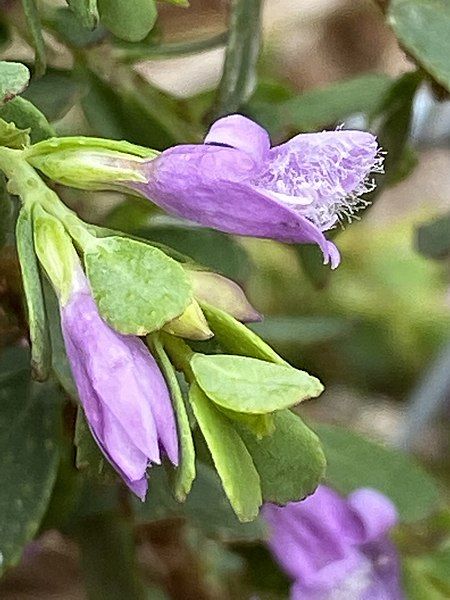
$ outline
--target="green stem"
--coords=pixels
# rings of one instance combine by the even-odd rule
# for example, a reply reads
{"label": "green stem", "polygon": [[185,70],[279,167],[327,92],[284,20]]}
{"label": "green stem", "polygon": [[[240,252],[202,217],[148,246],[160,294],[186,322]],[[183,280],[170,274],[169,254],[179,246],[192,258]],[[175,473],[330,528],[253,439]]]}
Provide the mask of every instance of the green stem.
{"label": "green stem", "polygon": [[224,67],[213,113],[216,118],[228,114],[237,112],[240,108],[249,98],[253,92],[256,81],[255,71],[260,49],[260,37],[262,0],[233,0],[231,10],[229,34]]}
{"label": "green stem", "polygon": [[[163,346],[170,358],[172,363],[178,371],[182,371],[189,382],[193,382],[194,378],[190,365],[190,362],[195,353],[191,349],[182,339],[164,332],[160,331],[158,335]],[[150,344],[151,342],[151,336],[150,338]]]}
{"label": "green stem", "polygon": [[228,39],[228,31],[226,31],[206,39],[160,44],[153,47],[141,48],[119,49],[114,52],[114,56],[122,62],[129,63],[141,60],[150,59],[166,58],[198,53],[220,47],[226,44]]}
{"label": "green stem", "polygon": [[8,191],[20,197],[23,203],[30,206],[34,203],[38,203],[43,208],[61,221],[71,236],[80,247],[84,248],[95,243],[96,238],[90,233],[82,220],[62,203],[56,193],[47,186],[36,171],[26,160],[22,151],[0,147],[0,168],[9,180],[8,185]]}

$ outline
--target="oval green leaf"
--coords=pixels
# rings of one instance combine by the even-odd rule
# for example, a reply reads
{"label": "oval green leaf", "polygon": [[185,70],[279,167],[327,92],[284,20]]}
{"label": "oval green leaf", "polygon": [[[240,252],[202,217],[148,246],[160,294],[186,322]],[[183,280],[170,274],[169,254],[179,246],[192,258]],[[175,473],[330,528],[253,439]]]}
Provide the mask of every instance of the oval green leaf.
{"label": "oval green leaf", "polygon": [[402,45],[433,78],[450,91],[450,63],[448,58],[450,53],[450,5],[448,0],[393,0],[389,3],[388,12],[388,19]]}
{"label": "oval green leaf", "polygon": [[136,42],[144,39],[153,27],[157,17],[157,12],[155,0],[133,0],[132,3],[121,0],[98,0],[98,7],[101,21],[103,25],[119,38],[132,42]]}
{"label": "oval green leaf", "polygon": [[289,410],[284,410],[274,414],[275,424],[275,432],[270,436],[258,439],[242,427],[239,431],[243,440],[252,457],[257,470],[260,476],[263,500],[273,502],[282,505],[292,501],[298,501],[313,493],[324,476],[326,463],[324,454],[319,439],[315,433],[304,424],[300,417]]}
{"label": "oval green leaf", "polygon": [[323,391],[323,387],[319,380],[303,371],[297,370],[289,366],[274,364],[248,357],[225,355],[211,355],[195,354],[190,363],[193,372],[198,384],[209,398],[222,407],[242,413],[259,414],[269,413],[293,406],[306,399],[317,397]]}
{"label": "oval green leaf", "polygon": [[324,448],[328,465],[326,480],[341,493],[347,494],[360,487],[374,488],[389,497],[397,507],[401,520],[408,522],[428,517],[439,505],[439,491],[432,477],[410,458],[399,451],[389,449],[342,428],[315,424],[314,428],[318,433]]}
{"label": "oval green leaf", "polygon": [[29,69],[24,65],[20,63],[5,61],[0,61],[0,105],[1,105],[9,101],[22,92],[27,87],[30,77]]}
{"label": "oval green leaf", "polygon": [[164,324],[182,314],[192,300],[192,291],[188,278],[183,269],[178,263],[156,248],[125,237],[112,236],[107,238],[98,239],[95,244],[85,250],[84,261],[88,278],[101,315],[116,330],[125,334],[144,335],[161,328]]}
{"label": "oval green leaf", "polygon": [[221,479],[224,490],[231,504],[239,519],[243,522],[251,521],[257,516],[262,500],[259,476],[252,459],[240,436],[229,420],[218,411],[197,385],[193,384],[190,389],[189,398],[196,418],[212,456],[216,469]]}

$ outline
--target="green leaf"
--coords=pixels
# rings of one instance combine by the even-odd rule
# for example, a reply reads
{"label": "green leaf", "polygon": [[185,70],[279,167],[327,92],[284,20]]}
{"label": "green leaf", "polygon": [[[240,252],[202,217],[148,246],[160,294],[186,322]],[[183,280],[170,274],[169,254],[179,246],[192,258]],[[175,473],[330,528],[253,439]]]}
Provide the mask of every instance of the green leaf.
{"label": "green leaf", "polygon": [[81,95],[82,91],[80,84],[72,76],[70,71],[50,68],[42,78],[33,80],[23,95],[23,97],[33,103],[39,110],[43,112],[48,120],[53,121],[60,119],[70,110]]}
{"label": "green leaf", "polygon": [[264,501],[268,501],[283,505],[292,501],[297,501],[313,493],[324,475],[326,463],[320,441],[316,434],[305,425],[299,416],[288,410],[284,410],[275,413],[275,430],[273,434],[258,440],[255,436],[241,428],[239,430],[248,450],[252,457],[261,480],[261,488]]}
{"label": "green leaf", "polygon": [[249,356],[281,365],[288,365],[277,353],[252,331],[231,316],[217,308],[202,302],[200,302],[202,309],[215,336],[224,350],[233,354]]}
{"label": "green leaf", "polygon": [[99,16],[97,6],[97,0],[67,0],[67,3],[74,13],[79,19],[82,25],[88,29],[93,30],[97,25]]}
{"label": "green leaf", "polygon": [[156,5],[154,0],[133,0],[132,4],[118,0],[98,0],[98,5],[101,21],[103,25],[119,38],[132,42],[136,42],[144,39],[154,26],[157,16],[157,12]]}
{"label": "green leaf", "polygon": [[305,372],[293,368],[287,365],[280,365],[253,358],[243,356],[195,354],[189,362],[197,382],[207,396],[221,407],[238,412],[254,414],[265,414],[291,407],[306,399],[317,397],[323,391],[323,387],[319,380]]}
{"label": "green leaf", "polygon": [[278,134],[291,131],[312,131],[341,123],[349,116],[356,113],[363,113],[368,116],[377,113],[382,102],[391,84],[391,79],[384,75],[376,74],[368,74],[351,79],[335,83],[325,88],[308,91],[284,102],[274,104],[270,102],[251,101],[248,108],[250,115],[257,119],[260,123],[271,131]]}
{"label": "green leaf", "polygon": [[115,472],[103,455],[93,437],[88,425],[82,407],[78,406],[77,412],[74,441],[76,449],[76,457],[75,461],[76,467],[87,475],[105,483],[109,483],[116,482],[118,478]]}
{"label": "green leaf", "polygon": [[48,26],[52,28],[56,36],[65,44],[76,49],[81,48],[88,48],[100,44],[108,35],[107,30],[100,26],[93,30],[86,28],[72,10],[67,8],[61,7],[51,13],[47,19]]}
{"label": "green leaf", "polygon": [[0,118],[0,144],[6,147],[18,149],[21,149],[30,144],[29,129],[20,129],[16,127],[14,123],[9,123]]}
{"label": "green leaf", "polygon": [[54,131],[43,114],[29,101],[21,97],[16,97],[5,105],[0,108],[0,117],[7,122],[11,122],[15,123],[16,127],[25,130],[30,129],[31,142],[35,143],[47,138],[55,135]]}
{"label": "green leaf", "polygon": [[0,106],[14,98],[17,95],[24,91],[28,84],[30,78],[30,74],[28,69],[24,64],[13,62],[0,61]]}
{"label": "green leaf", "polygon": [[119,140],[124,139],[156,149],[163,149],[177,143],[185,143],[193,136],[188,134],[186,124],[177,114],[179,107],[178,103],[172,98],[137,77],[133,80],[132,85],[119,83],[112,86],[91,73],[88,75],[89,92],[82,102],[84,113],[94,132],[102,136]]}
{"label": "green leaf", "polygon": [[192,300],[192,291],[186,274],[181,266],[158,249],[128,238],[114,236],[97,240],[94,245],[85,250],[84,260],[88,278],[100,312],[107,322],[118,331],[127,334],[143,335],[159,329],[166,323],[183,313]]}
{"label": "green leaf", "polygon": [[187,255],[200,264],[240,281],[246,280],[250,274],[252,265],[247,252],[233,237],[221,232],[196,226],[190,226],[166,220],[161,224],[156,218],[152,223],[149,218],[150,224],[138,228],[132,232],[141,237],[165,244]]}
{"label": "green leaf", "polygon": [[387,14],[388,20],[395,32],[401,44],[434,79],[450,91],[450,65],[448,59],[450,52],[450,5],[448,0],[391,0],[388,6]]}
{"label": "green leaf", "polygon": [[448,257],[450,253],[450,213],[449,213],[419,226],[416,231],[416,236],[415,245],[418,251],[428,258],[439,259]]}
{"label": "green leaf", "polygon": [[383,186],[397,183],[402,170],[405,166],[405,159],[411,151],[407,145],[410,134],[414,98],[419,85],[423,81],[420,72],[411,72],[403,75],[394,82],[388,92],[380,108],[382,114],[378,137],[382,148],[387,152],[384,166],[386,173],[381,180]]}
{"label": "green leaf", "polygon": [[251,329],[264,338],[276,344],[294,344],[298,347],[304,347],[331,341],[341,337],[351,331],[351,324],[343,318],[325,316],[294,316],[283,315],[265,317],[262,322],[250,324]]}
{"label": "green leaf", "polygon": [[42,76],[45,72],[46,68],[46,54],[44,40],[42,34],[42,28],[38,11],[35,0],[22,0],[22,4],[29,33],[31,38],[31,42],[35,52],[35,75],[38,77]]}
{"label": "green leaf", "polygon": [[256,82],[256,66],[259,54],[262,4],[261,0],[233,0],[231,7],[231,13],[229,29],[229,35],[222,77],[219,85],[215,111],[215,117],[237,112],[249,98],[254,90]]}
{"label": "green leaf", "polygon": [[182,394],[176,375],[175,371],[164,349],[158,336],[154,335],[149,338],[155,355],[165,379],[171,395],[173,407],[177,418],[178,436],[181,452],[179,464],[175,471],[174,484],[175,496],[180,502],[185,500],[191,489],[191,487],[196,475],[195,462],[195,452],[191,430],[187,413]]}
{"label": "green leaf", "polygon": [[26,302],[31,344],[31,361],[33,377],[39,381],[43,381],[48,378],[51,362],[51,349],[45,304],[43,295],[39,265],[34,249],[32,217],[28,209],[22,207],[16,225],[16,241],[21,270]]}
{"label": "green leaf", "polygon": [[[2,383],[0,390],[0,450],[2,458],[0,465],[0,476],[2,483],[0,490],[0,538],[1,568],[16,564],[24,547],[35,535],[43,518],[50,498],[58,467],[58,443],[60,419],[60,412],[55,389],[51,386],[37,386],[30,397],[29,374],[24,375],[23,370],[17,370],[16,377],[10,379],[8,384]],[[2,372],[5,354],[3,354],[0,368]]]}
{"label": "green leaf", "polygon": [[347,494],[360,487],[369,487],[380,491],[392,500],[398,509],[401,520],[407,522],[423,519],[435,510],[439,503],[439,492],[433,479],[409,457],[398,451],[391,450],[341,428],[315,424],[314,428],[321,440],[326,454],[328,466],[326,477],[327,482],[343,494]]}
{"label": "green leaf", "polygon": [[149,482],[149,493],[147,501],[143,503],[136,499],[133,500],[135,514],[140,521],[147,522],[184,517],[191,524],[198,528],[207,536],[230,542],[249,542],[263,540],[266,536],[265,524],[260,517],[249,523],[242,523],[238,520],[225,495],[219,478],[214,469],[203,463],[197,463],[197,477],[193,484],[191,492],[183,504],[175,502],[170,491],[170,482],[165,469],[160,467],[154,467]]}
{"label": "green leaf", "polygon": [[262,502],[259,476],[252,459],[240,436],[229,420],[218,411],[195,383],[191,386],[189,397],[194,413],[212,456],[217,471],[221,479],[223,487],[232,507],[240,520],[244,522],[253,520],[257,515]]}

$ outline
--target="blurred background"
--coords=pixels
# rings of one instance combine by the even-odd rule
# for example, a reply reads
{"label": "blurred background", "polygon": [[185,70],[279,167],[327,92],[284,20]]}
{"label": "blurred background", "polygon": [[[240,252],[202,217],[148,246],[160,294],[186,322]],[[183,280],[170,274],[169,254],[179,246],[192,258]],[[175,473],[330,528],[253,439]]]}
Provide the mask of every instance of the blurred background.
{"label": "blurred background", "polygon": [[[375,130],[387,152],[386,171],[361,218],[334,232],[343,261],[335,273],[322,266],[316,249],[228,236],[169,218],[149,204],[114,193],[92,195],[61,188],[61,196],[87,220],[159,240],[240,282],[254,306],[265,315],[264,321],[251,327],[293,364],[315,374],[325,383],[326,392],[318,399],[302,405],[301,414],[309,422],[337,424],[382,444],[414,454],[438,478],[445,497],[449,496],[450,338],[450,261],[450,102],[444,85],[417,70],[417,63],[402,49],[383,12],[388,2],[340,0],[266,0],[263,7],[260,57],[238,109],[267,127],[275,144],[300,131],[313,131],[340,126]],[[223,35],[229,21],[230,2],[218,0],[191,0],[189,8],[160,3],[155,27],[144,41],[135,44],[111,37],[101,26],[92,32],[75,27],[64,2],[41,2],[48,66],[45,76],[34,80],[23,96],[40,109],[59,135],[82,134],[121,138],[159,149],[178,143],[200,141],[206,127],[221,109],[216,90],[221,80],[225,56]],[[166,592],[150,587],[149,598],[161,598],[204,599],[277,598],[287,597],[288,583],[259,546],[249,543],[257,534],[210,533],[196,523],[186,532],[172,516],[169,520],[145,522],[139,527],[139,562],[153,584],[163,582]],[[27,549],[20,565],[6,574],[0,583],[0,597],[5,600],[51,599],[78,600],[87,597],[82,578],[77,544],[53,528]],[[10,246],[1,250],[0,295],[1,346],[5,347],[26,335],[23,315],[18,309],[20,289],[17,265]],[[33,51],[24,41],[22,10],[18,2],[3,0],[0,25],[3,33],[2,58],[33,62]],[[403,544],[411,549],[416,542],[421,550],[449,530],[445,510],[438,522],[410,529]],[[206,41],[205,50],[193,53],[182,51],[195,41]],[[254,577],[263,578],[264,590],[258,590]],[[120,598],[112,591],[97,598]],[[206,515],[207,529],[217,516]]]}

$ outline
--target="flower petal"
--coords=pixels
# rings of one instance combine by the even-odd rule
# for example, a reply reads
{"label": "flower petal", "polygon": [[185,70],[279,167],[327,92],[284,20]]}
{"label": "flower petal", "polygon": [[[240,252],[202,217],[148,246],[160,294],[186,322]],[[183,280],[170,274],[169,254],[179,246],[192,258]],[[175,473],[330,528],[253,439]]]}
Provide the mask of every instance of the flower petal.
{"label": "flower petal", "polygon": [[146,185],[133,184],[142,194],[170,213],[228,233],[274,239],[289,243],[315,243],[319,245],[324,255],[324,262],[328,263],[332,259],[333,266],[337,266],[338,255],[333,245],[329,245],[321,230],[297,211],[286,205],[269,192],[259,189],[247,183],[254,170],[254,163],[248,156],[238,150],[211,146],[182,146],[164,152],[156,159],[146,165],[149,170]]}
{"label": "flower petal", "polygon": [[209,144],[227,145],[240,150],[251,156],[258,163],[262,162],[267,156],[270,148],[270,139],[266,130],[253,121],[239,114],[234,114],[220,119],[213,124],[205,138],[204,143]]}
{"label": "flower petal", "polygon": [[308,134],[299,134],[285,143],[275,147],[270,151],[271,163],[276,164],[278,170],[292,166],[297,174],[296,182],[299,176],[306,193],[309,184],[311,192],[318,194],[324,199],[330,199],[334,196],[344,196],[357,192],[359,187],[373,170],[379,169],[378,160],[379,148],[376,137],[368,132],[349,130],[337,130]]}
{"label": "flower petal", "polygon": [[397,523],[398,517],[397,511],[394,504],[386,496],[375,490],[366,488],[362,488],[357,490],[348,496],[347,501],[349,506],[359,518],[363,526],[363,536],[358,540],[361,544],[377,540],[387,535],[390,530]]}

